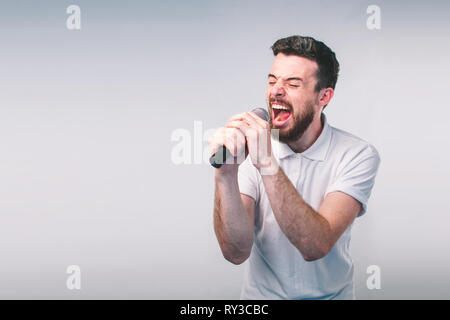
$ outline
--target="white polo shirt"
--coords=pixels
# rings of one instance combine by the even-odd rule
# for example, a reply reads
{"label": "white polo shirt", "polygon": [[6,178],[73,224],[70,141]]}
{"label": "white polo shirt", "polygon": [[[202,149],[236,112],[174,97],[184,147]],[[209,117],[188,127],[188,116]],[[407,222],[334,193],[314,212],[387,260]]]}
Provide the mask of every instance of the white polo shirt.
{"label": "white polo shirt", "polygon": [[[251,254],[246,264],[241,299],[354,299],[353,273],[354,269],[349,250],[351,225],[346,229],[332,249],[326,256],[318,260],[310,262],[305,261],[299,251],[292,244],[281,230],[275,218],[260,175],[248,157],[240,167],[238,176],[240,192],[255,199],[255,236]],[[329,125],[323,113],[324,126],[320,135],[311,147],[301,153],[296,153],[290,149],[288,145],[272,140],[273,153],[278,160],[280,166],[300,195],[316,211],[326,195],[334,191],[341,191],[353,197],[363,205],[358,217],[366,212],[367,204],[379,165],[380,158],[376,149],[367,142],[353,135]]]}

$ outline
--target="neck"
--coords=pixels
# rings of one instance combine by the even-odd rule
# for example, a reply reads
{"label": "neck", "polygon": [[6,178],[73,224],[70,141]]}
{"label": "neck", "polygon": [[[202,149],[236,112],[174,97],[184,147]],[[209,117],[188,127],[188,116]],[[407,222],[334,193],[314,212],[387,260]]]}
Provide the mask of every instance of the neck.
{"label": "neck", "polygon": [[287,143],[288,145],[293,151],[297,153],[301,153],[311,147],[320,135],[323,129],[323,125],[322,112],[317,112],[313,120],[308,128],[304,133],[301,138],[294,142]]}

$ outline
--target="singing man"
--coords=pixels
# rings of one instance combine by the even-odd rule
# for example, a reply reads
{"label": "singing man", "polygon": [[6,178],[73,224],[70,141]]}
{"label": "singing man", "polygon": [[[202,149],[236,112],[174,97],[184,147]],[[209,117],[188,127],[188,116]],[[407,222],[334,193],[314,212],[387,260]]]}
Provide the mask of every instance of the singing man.
{"label": "singing man", "polygon": [[330,125],[323,111],[333,98],[339,71],[339,64],[333,51],[322,42],[310,37],[293,36],[277,40],[272,47],[274,58],[273,65],[268,75],[266,97],[270,121],[264,120],[251,111],[233,116],[224,127],[217,130],[209,142],[212,152],[224,145],[237,160],[239,154],[248,154],[246,161],[227,163],[215,170],[214,229],[224,258],[236,265],[248,260],[240,299],[354,299],[353,272],[354,268],[349,249],[351,230],[354,220],[365,213],[380,162],[378,151],[367,141]]}

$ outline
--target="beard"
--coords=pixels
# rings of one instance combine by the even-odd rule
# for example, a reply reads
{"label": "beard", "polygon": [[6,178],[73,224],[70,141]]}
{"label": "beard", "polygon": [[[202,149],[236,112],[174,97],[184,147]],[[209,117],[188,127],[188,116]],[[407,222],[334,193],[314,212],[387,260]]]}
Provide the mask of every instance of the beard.
{"label": "beard", "polygon": [[[283,132],[283,128],[278,130],[278,140],[283,143],[287,143],[294,142],[300,139],[313,121],[315,115],[313,102],[309,101],[305,104],[303,109],[299,115],[295,114],[292,107],[289,103],[282,101],[278,100],[281,104],[282,103],[290,108],[291,112],[291,120],[293,123],[292,128],[287,131]],[[273,120],[272,103],[278,101],[274,100],[269,102],[270,117],[269,121],[271,129],[276,129],[273,124]]]}

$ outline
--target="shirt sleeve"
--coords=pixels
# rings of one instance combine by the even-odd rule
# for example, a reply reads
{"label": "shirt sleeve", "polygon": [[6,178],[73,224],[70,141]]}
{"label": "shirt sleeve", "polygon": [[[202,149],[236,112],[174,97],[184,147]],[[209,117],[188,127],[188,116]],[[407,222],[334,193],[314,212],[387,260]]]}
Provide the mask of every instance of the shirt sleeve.
{"label": "shirt sleeve", "polygon": [[358,217],[362,216],[367,211],[367,205],[376,177],[380,162],[380,157],[376,149],[369,144],[365,149],[354,156],[347,163],[338,175],[338,176],[334,183],[327,188],[326,194],[335,191],[341,191],[351,196],[361,203],[362,207]]}
{"label": "shirt sleeve", "polygon": [[260,194],[259,189],[258,172],[251,162],[249,155],[246,160],[239,166],[238,175],[238,182],[240,193],[247,195],[253,198],[257,203],[259,200],[259,196]]}

